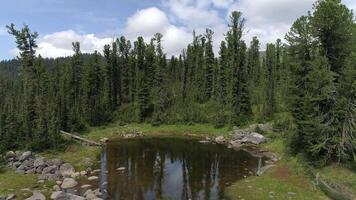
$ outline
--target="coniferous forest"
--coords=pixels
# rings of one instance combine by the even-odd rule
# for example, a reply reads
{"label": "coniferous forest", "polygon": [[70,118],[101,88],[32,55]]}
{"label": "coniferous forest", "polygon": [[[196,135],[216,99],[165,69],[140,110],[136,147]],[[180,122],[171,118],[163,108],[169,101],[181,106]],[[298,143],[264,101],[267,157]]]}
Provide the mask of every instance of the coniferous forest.
{"label": "coniferous forest", "polygon": [[157,126],[164,124],[185,124],[208,123],[218,127],[245,126],[253,122],[274,121],[275,127],[287,133],[288,148],[291,153],[304,155],[307,159],[323,164],[330,162],[356,162],[356,156],[356,26],[354,13],[338,0],[320,0],[315,3],[312,11],[297,19],[286,36],[262,47],[257,36],[250,41],[243,41],[246,20],[241,12],[231,12],[229,25],[230,29],[225,35],[225,40],[221,42],[218,54],[213,49],[213,40],[214,30],[209,29],[203,34],[193,34],[191,43],[179,55],[167,57],[162,46],[164,35],[157,33],[149,42],[139,37],[133,42],[123,36],[118,38],[111,44],[105,45],[103,52],[88,54],[81,53],[81,44],[73,40],[73,56],[54,59],[43,58],[36,53],[38,33],[32,31],[28,26],[18,27],[13,24],[7,26],[8,33],[13,36],[20,54],[16,60],[1,61],[0,69],[0,152],[12,149],[30,149],[38,151],[62,146],[62,141],[58,131],[79,132],[89,127],[105,125],[114,121],[147,123]]}

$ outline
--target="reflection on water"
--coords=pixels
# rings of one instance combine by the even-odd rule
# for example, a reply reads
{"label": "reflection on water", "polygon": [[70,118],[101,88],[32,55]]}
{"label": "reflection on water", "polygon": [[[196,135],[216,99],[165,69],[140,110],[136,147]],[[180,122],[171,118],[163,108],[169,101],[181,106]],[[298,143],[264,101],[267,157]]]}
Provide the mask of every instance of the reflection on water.
{"label": "reflection on water", "polygon": [[196,140],[192,139],[174,138],[145,138],[120,141],[109,143],[103,152],[101,160],[101,183],[107,182],[107,185],[101,186],[102,191],[107,191],[105,198],[119,200],[123,199],[132,200],[171,199],[183,200],[188,199],[202,199],[206,200],[211,199],[224,199],[224,188],[236,181],[252,174],[256,172],[257,168],[263,162],[261,158],[252,157],[249,153],[242,151],[236,151],[225,147],[221,145],[207,144],[201,144]]}

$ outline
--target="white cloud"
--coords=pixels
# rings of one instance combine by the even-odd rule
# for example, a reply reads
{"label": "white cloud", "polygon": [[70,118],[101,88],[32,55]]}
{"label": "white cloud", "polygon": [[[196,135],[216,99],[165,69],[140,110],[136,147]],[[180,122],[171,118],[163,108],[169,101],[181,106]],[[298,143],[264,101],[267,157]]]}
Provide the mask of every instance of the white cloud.
{"label": "white cloud", "polygon": [[149,8],[137,11],[134,15],[128,18],[127,24],[123,31],[124,35],[128,37],[131,40],[135,40],[139,36],[143,36],[146,42],[149,42],[150,38],[154,36],[155,33],[159,33],[163,34],[162,43],[164,49],[168,56],[172,55],[176,55],[180,53],[186,46],[192,38],[190,31],[183,27],[176,26],[170,23],[166,14],[161,10],[155,7]]}
{"label": "white cloud", "polygon": [[[171,11],[174,16],[174,18],[178,20],[186,26],[191,29],[205,28],[213,26],[224,23],[224,21],[219,15],[218,10],[214,9],[210,6],[211,2],[207,0],[199,0],[195,1],[191,0],[169,0],[162,3]],[[224,1],[215,1],[218,2],[226,2]]]}
{"label": "white cloud", "polygon": [[169,23],[168,19],[165,13],[159,9],[155,7],[151,7],[146,9],[137,11],[133,16],[129,17],[127,22],[127,26],[124,30],[125,35],[134,35],[138,33],[139,33],[143,36],[147,36],[152,35],[158,32],[164,32],[167,27]]}
{"label": "white cloud", "polygon": [[[243,16],[247,19],[244,38],[248,44],[253,36],[257,36],[261,43],[261,48],[264,50],[266,43],[275,42],[277,38],[283,39],[285,34],[289,30],[292,23],[299,17],[306,14],[312,7],[314,0],[208,0],[162,0],[158,7],[150,7],[145,9],[139,10],[127,19],[125,27],[118,27],[118,33],[127,37],[131,40],[135,40],[139,36],[143,36],[146,42],[156,33],[159,32],[163,34],[163,47],[168,56],[179,54],[192,40],[192,31],[195,29],[197,34],[204,34],[207,27],[214,31],[214,49],[217,54],[220,43],[225,38],[224,34],[228,31],[229,15],[234,9],[243,12]],[[95,50],[102,51],[104,45],[111,43],[114,39],[91,34],[87,34],[72,30],[68,30],[45,35],[39,39],[39,49],[36,51],[44,57],[55,57],[73,55],[71,42],[78,41],[81,43],[82,52],[89,53]],[[342,0],[350,8],[356,10],[356,4],[355,0]],[[0,35],[6,34],[6,30],[0,28]],[[12,50],[12,54],[17,54],[17,51]]]}
{"label": "white cloud", "polygon": [[[53,58],[60,57],[69,56],[73,54],[72,46],[72,42],[76,42],[76,41],[80,42],[81,46],[81,51],[84,53],[91,53],[96,50],[101,52],[105,44],[110,44],[113,40],[110,38],[101,38],[97,37],[93,34],[79,34],[71,29],[66,31],[57,32],[50,34],[46,35],[38,39],[38,45],[37,54],[39,54],[43,57],[49,57]],[[14,50],[10,50],[12,55],[18,55],[18,51]]]}

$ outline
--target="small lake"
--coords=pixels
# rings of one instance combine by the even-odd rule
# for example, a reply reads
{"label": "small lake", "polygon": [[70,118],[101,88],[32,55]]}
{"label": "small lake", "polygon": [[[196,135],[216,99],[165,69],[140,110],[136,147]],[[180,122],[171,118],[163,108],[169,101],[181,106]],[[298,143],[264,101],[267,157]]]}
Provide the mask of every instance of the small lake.
{"label": "small lake", "polygon": [[209,144],[200,144],[199,140],[188,138],[165,137],[159,138],[145,138],[121,140],[109,143],[103,151],[101,158],[101,162],[100,185],[106,182],[108,183],[101,187],[101,191],[107,191],[104,195],[105,199],[126,200],[138,200],[168,199],[176,200],[195,199],[214,200],[227,199],[223,190],[238,180],[248,176],[254,175],[259,167],[264,163],[264,158],[255,157],[244,151],[237,151],[230,149],[223,145]]}

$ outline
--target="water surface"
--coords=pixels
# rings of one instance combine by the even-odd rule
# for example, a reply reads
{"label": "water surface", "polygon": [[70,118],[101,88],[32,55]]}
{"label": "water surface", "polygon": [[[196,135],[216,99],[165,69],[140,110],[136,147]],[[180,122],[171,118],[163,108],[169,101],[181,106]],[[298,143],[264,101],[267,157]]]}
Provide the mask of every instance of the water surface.
{"label": "water surface", "polygon": [[123,140],[109,143],[103,152],[101,159],[101,168],[100,183],[108,182],[101,189],[108,192],[104,195],[107,199],[124,200],[141,200],[164,199],[172,199],[176,200],[195,199],[213,200],[226,199],[224,192],[225,188],[236,181],[243,178],[254,174],[259,166],[263,163],[263,158],[254,157],[244,151],[237,151],[228,148],[222,145],[208,144],[200,144],[198,140],[194,139],[166,137],[167,138],[146,138]]}

